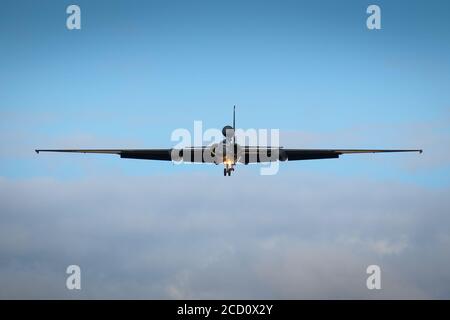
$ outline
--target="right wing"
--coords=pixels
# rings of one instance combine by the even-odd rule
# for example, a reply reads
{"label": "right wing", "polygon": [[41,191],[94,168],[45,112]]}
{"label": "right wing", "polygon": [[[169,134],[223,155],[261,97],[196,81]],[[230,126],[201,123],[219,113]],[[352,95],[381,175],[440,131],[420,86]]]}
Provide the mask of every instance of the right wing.
{"label": "right wing", "polygon": [[37,149],[35,153],[46,152],[51,152],[74,153],[81,153],[104,154],[113,154],[118,155],[122,158],[142,159],[151,160],[164,160],[168,161],[171,160],[171,149]]}
{"label": "right wing", "polygon": [[182,160],[188,162],[198,162],[202,163],[210,161],[204,159],[203,155],[204,147],[191,147],[193,148],[175,149],[35,149],[36,153],[45,152],[77,153],[108,154],[118,155],[122,158],[133,159],[154,160],[167,161],[177,161]]}

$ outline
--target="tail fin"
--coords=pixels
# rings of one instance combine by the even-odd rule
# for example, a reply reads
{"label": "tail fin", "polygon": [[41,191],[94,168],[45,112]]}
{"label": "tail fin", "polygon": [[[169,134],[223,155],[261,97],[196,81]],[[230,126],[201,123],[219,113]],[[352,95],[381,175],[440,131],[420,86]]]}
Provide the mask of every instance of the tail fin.
{"label": "tail fin", "polygon": [[233,111],[233,143],[236,143],[236,136],[235,132],[236,134],[235,119],[235,106],[234,104]]}
{"label": "tail fin", "polygon": [[234,104],[233,111],[233,129],[235,129],[235,106]]}

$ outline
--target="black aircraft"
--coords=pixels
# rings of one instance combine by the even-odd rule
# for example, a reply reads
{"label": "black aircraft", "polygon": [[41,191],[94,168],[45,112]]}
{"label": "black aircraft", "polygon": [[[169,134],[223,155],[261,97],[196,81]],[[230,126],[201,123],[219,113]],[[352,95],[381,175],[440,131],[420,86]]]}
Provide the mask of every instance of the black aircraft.
{"label": "black aircraft", "polygon": [[189,147],[178,149],[72,149],[36,149],[36,153],[43,152],[59,152],[82,153],[111,154],[115,154],[123,158],[151,160],[176,161],[222,164],[224,165],[224,176],[230,176],[235,166],[238,162],[243,164],[268,162],[277,161],[288,161],[337,158],[343,154],[368,153],[395,152],[417,152],[422,153],[422,150],[362,149],[286,149],[282,147],[258,146],[241,146],[236,142],[235,129],[235,106],[233,112],[233,126],[226,125],[221,131],[225,139],[219,143],[215,143],[209,146],[193,147]]}

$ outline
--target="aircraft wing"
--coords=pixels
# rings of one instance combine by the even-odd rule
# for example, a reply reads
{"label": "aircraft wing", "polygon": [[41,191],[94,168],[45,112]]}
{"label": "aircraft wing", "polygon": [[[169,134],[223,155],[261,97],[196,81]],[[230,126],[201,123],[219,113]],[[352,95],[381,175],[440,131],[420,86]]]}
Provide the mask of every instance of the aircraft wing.
{"label": "aircraft wing", "polygon": [[35,153],[46,152],[54,152],[77,153],[81,153],[104,154],[113,154],[118,155],[122,158],[140,159],[153,160],[163,160],[168,161],[172,160],[171,155],[172,149],[37,149]]}
{"label": "aircraft wing", "polygon": [[36,153],[45,152],[79,153],[102,154],[109,154],[118,155],[122,158],[133,159],[154,160],[169,161],[173,160],[177,161],[182,160],[186,162],[197,162],[201,163],[212,162],[204,157],[203,153],[206,147],[188,147],[190,148],[176,149],[35,149]]}
{"label": "aircraft wing", "polygon": [[247,163],[266,162],[279,160],[284,161],[309,160],[320,159],[339,158],[340,155],[345,154],[379,153],[408,152],[417,152],[422,153],[422,150],[404,149],[289,149],[269,147],[247,147],[245,150],[245,155],[242,162]]}
{"label": "aircraft wing", "polygon": [[[402,152],[422,152],[422,150],[403,150],[381,149],[287,149],[276,147],[245,147],[243,157],[239,162],[248,163],[255,163],[281,160],[282,161],[287,161],[321,159],[338,158],[343,154]],[[38,153],[43,152],[87,153],[98,154],[111,154],[118,155],[122,158],[134,159],[155,160],[169,161],[174,160],[182,160],[186,162],[195,162],[204,163],[213,161],[204,157],[204,151],[206,147],[191,147],[193,148],[173,149],[40,149],[34,150]]]}

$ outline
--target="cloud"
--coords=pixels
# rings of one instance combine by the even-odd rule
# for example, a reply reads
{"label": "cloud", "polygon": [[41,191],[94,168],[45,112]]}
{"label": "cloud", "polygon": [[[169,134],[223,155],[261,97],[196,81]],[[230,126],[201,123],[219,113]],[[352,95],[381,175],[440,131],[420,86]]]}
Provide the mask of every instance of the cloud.
{"label": "cloud", "polygon": [[392,242],[388,240],[380,240],[373,242],[372,246],[374,251],[380,254],[388,254],[386,255],[395,254],[400,254],[406,247],[407,249],[407,244],[405,240],[403,239],[398,242]]}
{"label": "cloud", "polygon": [[[300,298],[449,298],[450,268],[449,240],[448,189],[430,189],[402,183],[387,183],[354,179],[345,181],[331,176],[300,174],[289,176],[281,174],[271,177],[249,176],[243,173],[230,179],[200,174],[170,176],[95,178],[66,181],[43,178],[20,180],[0,178],[0,297],[6,298]],[[74,293],[65,289],[65,268],[71,264],[79,264],[82,270],[82,290]],[[369,264],[379,264],[382,270],[382,291],[370,291],[365,288],[366,269]]]}

